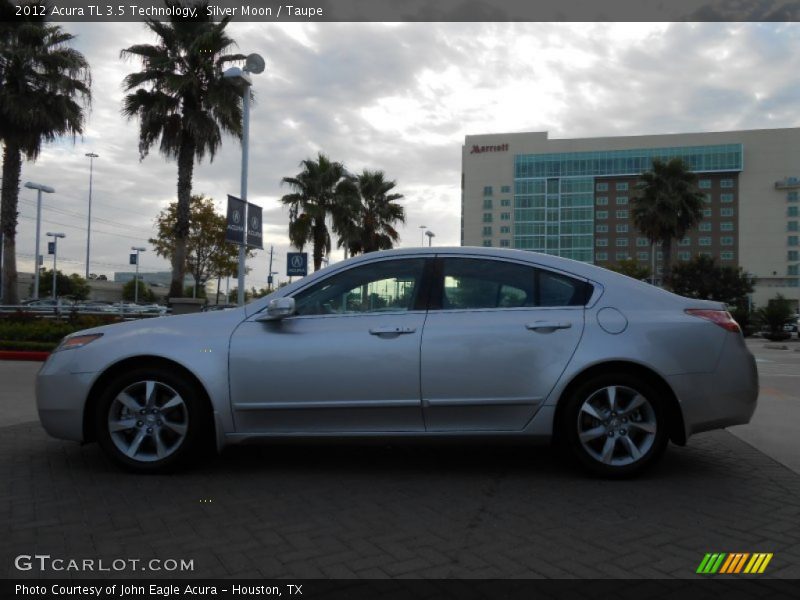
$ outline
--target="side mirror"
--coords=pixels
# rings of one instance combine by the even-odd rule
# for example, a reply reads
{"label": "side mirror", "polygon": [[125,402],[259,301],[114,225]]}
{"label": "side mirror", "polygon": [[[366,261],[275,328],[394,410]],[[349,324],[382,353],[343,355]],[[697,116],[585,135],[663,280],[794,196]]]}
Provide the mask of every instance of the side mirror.
{"label": "side mirror", "polygon": [[258,321],[267,321],[280,320],[295,314],[295,298],[287,297],[272,299],[268,304],[266,313],[257,318]]}

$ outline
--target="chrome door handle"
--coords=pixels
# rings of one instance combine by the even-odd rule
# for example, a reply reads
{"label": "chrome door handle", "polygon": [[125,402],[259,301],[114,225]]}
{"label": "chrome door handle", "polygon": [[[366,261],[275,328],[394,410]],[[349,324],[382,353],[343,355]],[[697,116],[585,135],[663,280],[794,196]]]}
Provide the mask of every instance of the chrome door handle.
{"label": "chrome door handle", "polygon": [[395,335],[412,334],[416,332],[416,328],[406,327],[381,327],[377,328],[372,328],[368,331],[371,335],[386,336],[392,335],[397,336]]}
{"label": "chrome door handle", "polygon": [[559,329],[567,329],[572,327],[572,323],[568,322],[535,321],[535,322],[526,324],[526,328],[530,330],[537,331],[542,331],[547,330],[551,331]]}

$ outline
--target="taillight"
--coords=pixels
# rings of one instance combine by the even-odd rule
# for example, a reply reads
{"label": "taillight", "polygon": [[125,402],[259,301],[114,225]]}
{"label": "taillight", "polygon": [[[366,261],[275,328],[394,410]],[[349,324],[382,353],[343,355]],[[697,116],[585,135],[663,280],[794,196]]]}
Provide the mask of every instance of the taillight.
{"label": "taillight", "polygon": [[724,310],[702,309],[686,309],[685,312],[690,315],[708,320],[731,332],[741,333],[741,330],[738,324],[729,312]]}

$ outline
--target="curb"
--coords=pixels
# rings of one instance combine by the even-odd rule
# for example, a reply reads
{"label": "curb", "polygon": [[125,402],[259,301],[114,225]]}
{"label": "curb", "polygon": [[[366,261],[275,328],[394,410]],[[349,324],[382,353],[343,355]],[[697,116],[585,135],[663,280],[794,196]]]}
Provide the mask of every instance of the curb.
{"label": "curb", "polygon": [[0,360],[19,361],[37,361],[44,362],[48,357],[51,352],[33,351],[0,351]]}

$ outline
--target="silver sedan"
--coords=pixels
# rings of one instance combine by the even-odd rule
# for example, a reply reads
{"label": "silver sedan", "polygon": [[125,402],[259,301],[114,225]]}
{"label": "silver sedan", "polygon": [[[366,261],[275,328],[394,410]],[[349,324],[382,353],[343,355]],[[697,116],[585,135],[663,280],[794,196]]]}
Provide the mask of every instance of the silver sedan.
{"label": "silver sedan", "polygon": [[54,437],[78,441],[96,441],[120,465],[139,472],[169,469],[230,444],[280,437],[401,437],[510,436],[539,442],[558,441],[593,473],[618,477],[637,473],[660,457],[669,440],[682,445],[695,433],[749,422],[755,409],[759,386],[754,358],[746,349],[740,329],[721,303],[688,299],[592,265],[536,253],[488,248],[420,248],[367,254],[328,267],[241,308],[113,325],[82,331],[67,337],[44,364],[36,382],[41,424]]}

